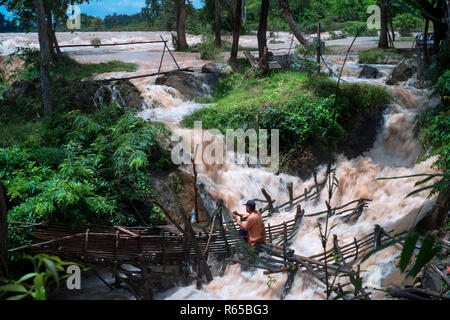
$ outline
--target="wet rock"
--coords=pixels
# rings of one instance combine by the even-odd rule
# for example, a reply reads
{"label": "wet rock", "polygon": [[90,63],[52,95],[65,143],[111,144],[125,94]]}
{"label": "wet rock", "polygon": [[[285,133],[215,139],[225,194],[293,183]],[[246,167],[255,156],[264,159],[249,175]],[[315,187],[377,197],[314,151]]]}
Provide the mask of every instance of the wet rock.
{"label": "wet rock", "polygon": [[178,90],[187,100],[194,100],[200,98],[212,96],[213,91],[221,75],[217,73],[196,73],[179,71],[175,71],[167,74],[161,77],[156,80],[156,84],[161,85],[169,86],[174,88]]}
{"label": "wet rock", "polygon": [[[86,113],[90,113],[98,110],[95,104],[115,104],[121,108],[127,107],[140,110],[144,107],[144,102],[140,95],[139,90],[129,81],[118,83],[106,84],[102,82],[93,80],[85,81],[75,80],[71,81],[67,81],[62,77],[55,77],[52,89],[55,100],[55,106],[60,110],[80,110]],[[9,89],[3,95],[3,105],[8,107],[8,110],[20,110],[30,113],[27,115],[21,115],[30,120],[33,119],[44,109],[40,107],[42,98],[41,91],[41,82],[39,78],[29,80],[19,80],[13,83]],[[0,113],[3,111],[0,106]]]}
{"label": "wet rock", "polygon": [[281,44],[286,43],[284,41],[272,39],[272,40],[269,41],[270,44]]}
{"label": "wet rock", "polygon": [[421,90],[430,88],[433,84],[432,81],[422,80],[417,80],[413,82],[412,86],[417,89],[419,89]]}
{"label": "wet rock", "polygon": [[283,70],[288,70],[303,71],[303,68],[301,63],[301,59],[292,54],[288,55],[275,55],[271,57],[270,61],[276,61],[281,66]]}
{"label": "wet rock", "polygon": [[359,76],[359,78],[375,79],[380,77],[381,75],[377,68],[367,65],[363,65],[362,70]]}
{"label": "wet rock", "polygon": [[394,85],[398,83],[398,82],[402,82],[406,81],[412,77],[416,72],[417,68],[414,61],[412,60],[405,60],[400,63],[393,71],[391,75],[387,81],[386,84],[390,85]]}
{"label": "wet rock", "polygon": [[442,282],[442,280],[440,276],[429,266],[425,266],[423,270],[422,279],[422,288],[431,290],[432,291],[437,292],[441,292]]}
{"label": "wet rock", "polygon": [[202,72],[205,73],[214,73],[219,74],[225,76],[227,76],[233,73],[233,70],[231,66],[227,64],[219,63],[207,63],[209,64],[205,64],[202,68]]}

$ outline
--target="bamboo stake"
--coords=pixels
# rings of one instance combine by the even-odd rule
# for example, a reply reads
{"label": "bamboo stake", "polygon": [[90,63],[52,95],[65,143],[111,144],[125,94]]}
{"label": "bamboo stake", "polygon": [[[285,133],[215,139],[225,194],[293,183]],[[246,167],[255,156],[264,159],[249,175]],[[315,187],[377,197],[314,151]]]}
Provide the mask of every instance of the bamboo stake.
{"label": "bamboo stake", "polygon": [[294,207],[293,206],[293,183],[291,182],[290,181],[287,185],[287,187],[289,195],[289,200],[290,208]]}
{"label": "bamboo stake", "polygon": [[166,48],[174,61],[179,71],[181,71],[181,70],[176,60],[171,51],[167,45],[167,41],[165,41],[162,37],[161,35],[160,37],[162,41],[163,41]]}

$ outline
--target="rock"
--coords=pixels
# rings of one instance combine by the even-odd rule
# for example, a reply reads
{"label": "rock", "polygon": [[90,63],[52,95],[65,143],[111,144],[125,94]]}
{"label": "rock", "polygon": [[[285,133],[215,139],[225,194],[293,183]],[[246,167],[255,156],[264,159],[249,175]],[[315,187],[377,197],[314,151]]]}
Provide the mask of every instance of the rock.
{"label": "rock", "polygon": [[412,84],[414,88],[422,90],[425,89],[431,88],[433,84],[432,81],[424,80],[417,80]]}
{"label": "rock", "polygon": [[282,41],[273,39],[268,42],[271,44],[282,44],[286,42]]}
{"label": "rock", "polygon": [[405,60],[400,63],[393,71],[391,75],[387,81],[386,84],[390,85],[394,85],[399,82],[403,82],[408,80],[409,79],[414,75],[417,70],[413,60]]}
{"label": "rock", "polygon": [[383,59],[382,63],[385,64],[392,65],[396,65],[400,63],[401,61],[401,59],[395,57],[391,57],[387,56]]}
{"label": "rock", "polygon": [[362,71],[361,72],[359,76],[359,78],[375,79],[379,77],[380,75],[380,74],[377,68],[367,65],[363,65]]}
{"label": "rock", "polygon": [[205,64],[202,68],[202,72],[205,73],[214,73],[219,74],[225,76],[227,76],[233,73],[233,70],[231,66],[227,64],[219,63],[207,63],[209,64]]}
{"label": "rock", "polygon": [[442,284],[442,280],[440,276],[429,266],[428,265],[424,267],[422,275],[422,288],[437,292],[441,292]]}
{"label": "rock", "polygon": [[156,80],[156,84],[160,85],[164,85],[172,87],[176,89],[188,100],[195,100],[195,98],[201,98],[211,96],[219,78],[222,76],[217,73],[197,73],[178,71],[174,71],[160,77]]}

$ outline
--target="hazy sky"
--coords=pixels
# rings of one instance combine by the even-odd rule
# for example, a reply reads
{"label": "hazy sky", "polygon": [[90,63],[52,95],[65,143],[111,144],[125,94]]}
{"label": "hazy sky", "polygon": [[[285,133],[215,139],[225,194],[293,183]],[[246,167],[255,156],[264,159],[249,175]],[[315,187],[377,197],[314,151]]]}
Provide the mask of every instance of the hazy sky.
{"label": "hazy sky", "polygon": [[[105,17],[106,15],[110,15],[116,12],[118,14],[132,14],[140,12],[141,8],[145,6],[145,0],[113,0],[115,1],[107,0],[91,0],[89,4],[85,4],[81,5],[81,9],[82,13],[84,13],[95,16]],[[193,5],[197,8],[204,6],[204,0],[192,0]],[[12,16],[6,11],[4,7],[0,7],[0,12],[4,14],[9,18]]]}

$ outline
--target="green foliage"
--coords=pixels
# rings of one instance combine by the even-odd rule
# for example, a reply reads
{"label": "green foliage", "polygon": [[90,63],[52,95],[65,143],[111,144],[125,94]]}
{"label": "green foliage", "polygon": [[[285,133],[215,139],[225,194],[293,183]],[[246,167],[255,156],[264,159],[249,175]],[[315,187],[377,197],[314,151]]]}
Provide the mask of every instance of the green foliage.
{"label": "green foliage", "polygon": [[[69,81],[77,79],[80,80],[99,73],[116,72],[121,71],[132,72],[137,70],[137,65],[133,63],[127,63],[119,61],[111,61],[99,63],[80,63],[67,55],[63,55],[55,58],[51,61],[51,66],[50,70],[51,74],[63,76],[65,80]],[[24,48],[20,47],[11,55],[17,57],[24,61],[24,66],[23,70],[17,70],[16,78],[27,80],[38,78],[40,77],[40,69],[41,58],[39,50],[30,48]],[[94,38],[93,42],[98,43],[96,42]]]}
{"label": "green foliage", "polygon": [[[151,225],[159,218],[159,212],[147,201],[155,195],[152,185],[151,171],[171,169],[170,155],[162,147],[159,140],[165,133],[164,126],[153,126],[136,117],[130,110],[123,114],[111,107],[102,109],[99,113],[87,115],[77,111],[55,116],[48,120],[43,121],[42,127],[36,129],[39,133],[27,139],[17,138],[21,143],[0,148],[0,178],[5,184],[12,206],[9,215],[9,220],[28,222],[65,222],[77,227],[93,224],[117,224],[132,225],[145,223]],[[21,244],[25,240],[21,234],[10,233],[11,245]]]}
{"label": "green foliage", "polygon": [[101,44],[101,39],[97,38],[95,38],[91,40],[91,44],[95,46],[97,49]]}
{"label": "green foliage", "polygon": [[389,57],[400,60],[404,58],[403,54],[398,52],[394,49],[390,48],[386,49],[379,48],[376,48],[360,52],[359,55],[359,63],[364,64],[381,64],[385,63],[386,59],[386,57]]}
{"label": "green foliage", "polygon": [[35,256],[24,255],[24,260],[29,261],[32,266],[33,272],[24,275],[18,280],[1,280],[4,284],[0,286],[0,298],[5,298],[8,300],[21,300],[27,298],[31,298],[35,300],[46,300],[48,291],[54,287],[60,287],[60,281],[69,277],[65,272],[67,266],[79,265],[75,263],[62,261],[59,257],[45,254],[39,254]]}
{"label": "green foliage", "polygon": [[429,153],[423,160],[427,159],[431,157],[437,156],[437,160],[432,165],[444,172],[440,181],[433,186],[432,193],[441,192],[450,192],[450,178],[449,174],[450,164],[450,105],[449,101],[450,89],[450,72],[446,71],[439,79],[434,87],[441,96],[441,103],[432,109],[428,109],[418,116],[416,126],[416,134],[421,133],[420,140],[425,148],[429,149]]}
{"label": "green foliage", "polygon": [[423,21],[409,13],[404,13],[396,16],[393,20],[393,24],[395,29],[399,31],[399,32],[402,37],[407,36],[411,36],[412,32],[419,30],[422,27]]}
{"label": "green foliage", "polygon": [[[441,250],[441,246],[439,242],[435,240],[435,238],[428,234],[421,242],[419,239],[419,234],[415,232],[405,232],[393,237],[395,238],[365,255],[361,262],[362,263],[368,259],[368,258],[376,253],[403,241],[404,243],[400,260],[400,269],[403,273],[408,270],[407,277],[415,278],[422,269],[426,265],[439,254]],[[414,252],[419,248],[416,258],[415,260]]]}
{"label": "green foliage", "polygon": [[352,120],[355,113],[367,111],[385,107],[388,97],[387,93],[382,89],[367,85],[353,84],[344,84],[341,89],[341,97],[335,102],[335,82],[322,75],[310,75],[306,73],[290,72],[279,72],[264,78],[247,78],[241,74],[234,74],[220,81],[216,90],[215,97],[217,102],[214,106],[199,110],[188,116],[182,122],[183,126],[192,127],[195,121],[203,121],[203,128],[216,128],[224,132],[228,129],[279,129],[283,148],[285,152],[293,148],[300,148],[308,143],[324,147],[336,147],[345,137],[348,128],[352,126]]}

